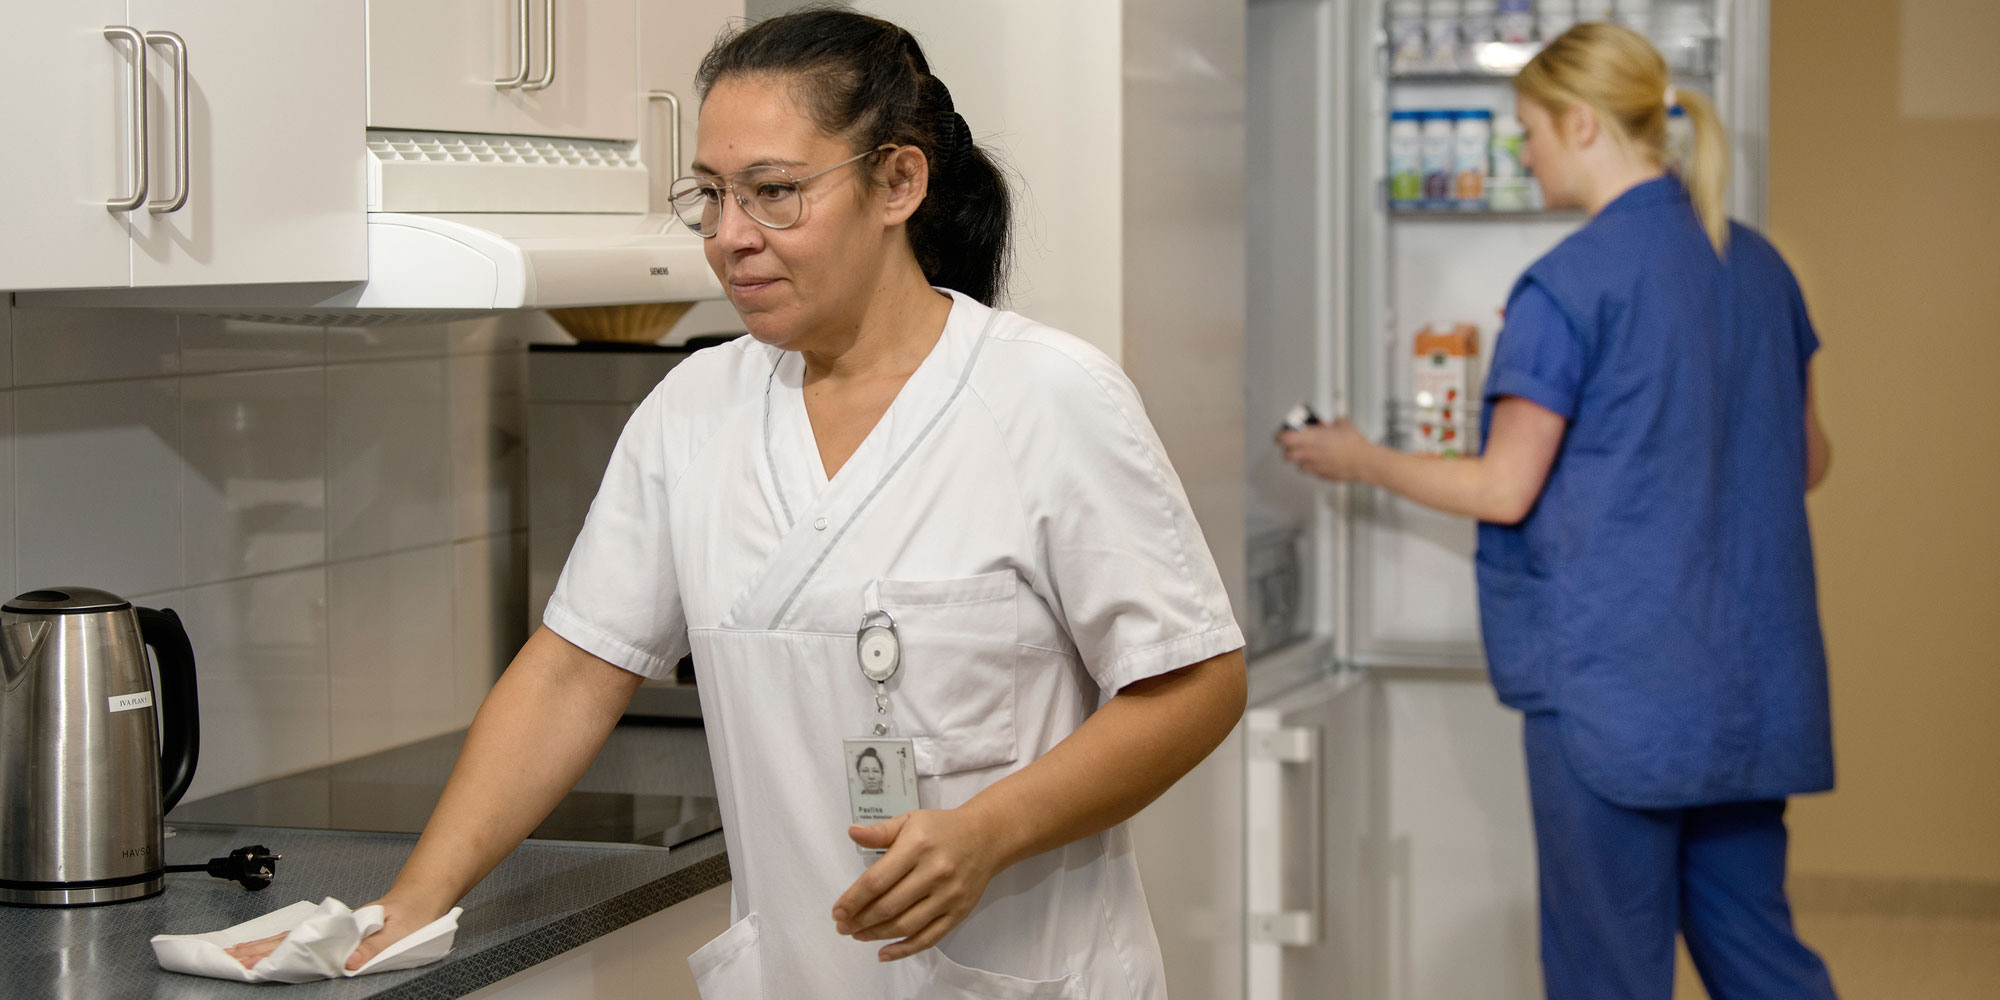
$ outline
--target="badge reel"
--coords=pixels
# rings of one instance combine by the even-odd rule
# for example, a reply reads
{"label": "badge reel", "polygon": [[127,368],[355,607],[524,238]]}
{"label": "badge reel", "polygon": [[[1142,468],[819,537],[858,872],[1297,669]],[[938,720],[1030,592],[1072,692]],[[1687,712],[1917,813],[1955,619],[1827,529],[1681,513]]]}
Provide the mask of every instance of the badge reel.
{"label": "badge reel", "polygon": [[[895,621],[886,611],[867,612],[857,634],[857,659],[862,675],[874,685],[874,710],[868,736],[843,740],[845,768],[854,825],[874,825],[917,808],[917,786],[912,739],[895,737],[888,683],[901,669],[901,649]],[[858,848],[863,855],[880,856],[882,849]]]}

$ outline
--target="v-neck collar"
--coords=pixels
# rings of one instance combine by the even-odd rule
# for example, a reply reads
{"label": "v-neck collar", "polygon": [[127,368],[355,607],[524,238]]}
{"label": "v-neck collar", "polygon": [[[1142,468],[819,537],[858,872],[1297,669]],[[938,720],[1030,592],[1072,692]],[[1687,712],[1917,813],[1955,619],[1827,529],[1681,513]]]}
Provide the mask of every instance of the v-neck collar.
{"label": "v-neck collar", "polygon": [[938,341],[849,459],[833,477],[825,479],[802,399],[803,361],[786,352],[777,356],[765,392],[764,471],[777,504],[771,515],[778,520],[779,543],[747,591],[738,596],[726,620],[732,625],[752,624],[775,629],[828,553],[941,418],[964,384],[998,312],[952,291],[953,306]]}
{"label": "v-neck collar", "polygon": [[837,481],[869,475],[858,470],[880,467],[882,453],[899,437],[898,424],[908,424],[919,410],[926,418],[930,409],[924,402],[949,392],[956,367],[951,362],[954,327],[968,322],[968,301],[953,292],[950,310],[935,343],[839,470],[831,475],[827,473],[803,394],[806,370],[803,356],[797,351],[784,351],[778,358],[766,393],[770,416],[766,429],[766,450],[786,520],[794,521],[818,502]]}

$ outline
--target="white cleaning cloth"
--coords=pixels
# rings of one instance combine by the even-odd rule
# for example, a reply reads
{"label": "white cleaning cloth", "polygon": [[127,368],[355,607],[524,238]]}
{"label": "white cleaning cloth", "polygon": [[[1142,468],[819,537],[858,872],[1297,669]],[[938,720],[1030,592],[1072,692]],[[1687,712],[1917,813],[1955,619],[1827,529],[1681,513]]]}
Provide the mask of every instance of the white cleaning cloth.
{"label": "white cleaning cloth", "polygon": [[[158,963],[167,970],[234,981],[295,983],[414,968],[438,960],[451,950],[462,908],[457,908],[383,950],[357,970],[348,971],[344,964],[364,939],[384,925],[383,907],[374,904],[354,911],[330,896],[317,905],[303,900],[272,913],[213,933],[185,935],[157,935],[150,938]],[[248,969],[223,949],[237,944],[282,934],[290,935],[269,955]]]}

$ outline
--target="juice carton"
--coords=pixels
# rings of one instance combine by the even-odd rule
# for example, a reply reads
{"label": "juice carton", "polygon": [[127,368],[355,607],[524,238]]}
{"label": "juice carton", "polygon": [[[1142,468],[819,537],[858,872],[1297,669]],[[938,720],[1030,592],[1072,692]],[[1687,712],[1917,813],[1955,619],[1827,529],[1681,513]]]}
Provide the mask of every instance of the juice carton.
{"label": "juice carton", "polygon": [[1412,390],[1414,424],[1410,451],[1449,457],[1477,453],[1473,439],[1478,422],[1474,407],[1478,330],[1474,324],[1460,323],[1441,333],[1428,325],[1415,335]]}

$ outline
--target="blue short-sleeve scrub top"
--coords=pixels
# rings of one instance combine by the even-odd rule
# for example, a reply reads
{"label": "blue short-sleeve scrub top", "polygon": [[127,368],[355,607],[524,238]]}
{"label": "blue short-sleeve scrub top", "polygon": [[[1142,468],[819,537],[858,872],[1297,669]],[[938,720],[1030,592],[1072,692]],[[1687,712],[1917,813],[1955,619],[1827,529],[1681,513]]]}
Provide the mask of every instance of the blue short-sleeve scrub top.
{"label": "blue short-sleeve scrub top", "polygon": [[1794,276],[1774,248],[1755,231],[1733,223],[1726,251],[1717,255],[1681,182],[1669,175],[1631,188],[1528,270],[1513,288],[1485,387],[1487,423],[1498,399],[1518,395],[1567,418],[1568,428],[1537,505],[1518,525],[1481,524],[1476,562],[1484,639],[1492,676],[1502,702],[1524,711],[1556,713],[1571,764],[1600,795],[1632,808],[1672,808],[1827,790],[1833,778],[1826,668],[1805,504],[1807,365],[1818,344]]}

